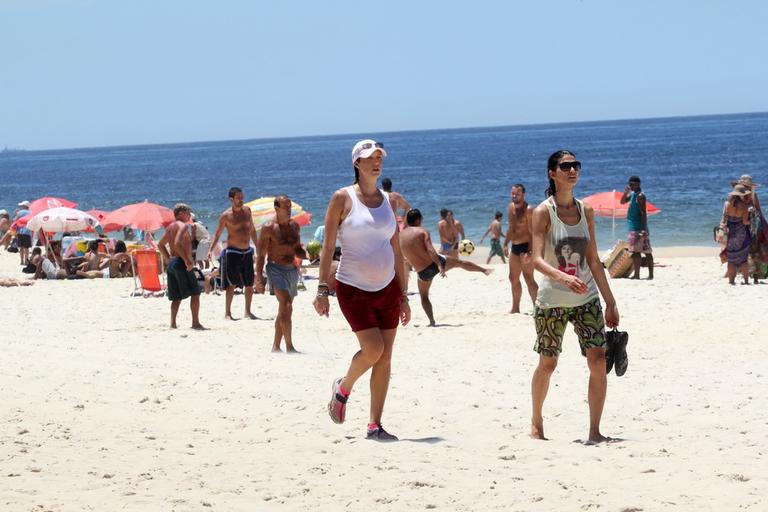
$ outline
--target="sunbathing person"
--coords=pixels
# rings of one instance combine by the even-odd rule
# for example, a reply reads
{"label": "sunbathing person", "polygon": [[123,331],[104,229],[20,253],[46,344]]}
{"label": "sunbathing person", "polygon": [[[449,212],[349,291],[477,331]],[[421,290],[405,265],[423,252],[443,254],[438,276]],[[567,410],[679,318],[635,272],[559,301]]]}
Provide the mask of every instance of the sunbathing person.
{"label": "sunbathing person", "polygon": [[0,277],[0,287],[11,287],[26,286],[30,286],[34,284],[34,281],[28,280],[21,280],[14,278],[4,277]]}
{"label": "sunbathing person", "polygon": [[57,256],[54,251],[48,251],[45,257],[42,254],[42,250],[40,246],[33,248],[30,262],[35,268],[34,279],[67,279],[67,274],[66,270],[62,269],[58,260]]}
{"label": "sunbathing person", "polygon": [[109,258],[104,256],[99,253],[98,248],[99,244],[98,240],[91,240],[88,244],[88,251],[84,257],[84,261],[78,267],[76,274],[78,277],[91,279],[98,278],[110,278]]}
{"label": "sunbathing person", "polygon": [[127,249],[125,243],[121,240],[117,240],[115,243],[115,254],[110,257],[108,265],[110,278],[116,278],[131,277],[133,274],[130,256],[126,253]]}

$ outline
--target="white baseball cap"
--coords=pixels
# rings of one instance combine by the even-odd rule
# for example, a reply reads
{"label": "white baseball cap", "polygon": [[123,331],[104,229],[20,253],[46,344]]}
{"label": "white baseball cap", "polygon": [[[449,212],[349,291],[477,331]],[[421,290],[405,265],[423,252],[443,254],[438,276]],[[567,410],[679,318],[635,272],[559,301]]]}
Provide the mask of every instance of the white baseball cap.
{"label": "white baseball cap", "polygon": [[376,141],[371,139],[365,139],[356,143],[352,151],[352,160],[353,164],[360,158],[368,158],[376,151],[381,151],[383,157],[387,157],[387,154],[382,143]]}
{"label": "white baseball cap", "polygon": [[30,206],[30,202],[26,200],[19,202],[18,205],[18,206],[23,207],[28,207]]}
{"label": "white baseball cap", "polygon": [[0,215],[7,215],[8,213],[8,211],[4,209],[0,209]]}

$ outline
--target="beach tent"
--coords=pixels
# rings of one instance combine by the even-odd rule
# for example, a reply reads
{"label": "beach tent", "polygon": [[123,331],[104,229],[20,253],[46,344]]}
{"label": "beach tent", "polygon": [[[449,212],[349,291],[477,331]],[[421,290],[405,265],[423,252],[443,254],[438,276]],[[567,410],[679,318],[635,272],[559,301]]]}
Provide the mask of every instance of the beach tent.
{"label": "beach tent", "polygon": [[[621,204],[621,198],[624,193],[614,190],[613,191],[597,193],[583,198],[583,202],[591,206],[597,216],[612,218],[612,238],[615,239],[615,227],[617,218],[626,218],[630,203]],[[646,204],[646,212],[648,216],[655,215],[662,211],[647,201]]]}
{"label": "beach tent", "polygon": [[127,205],[117,209],[109,214],[104,220],[104,224],[109,225],[116,225],[121,227],[129,226],[135,229],[152,232],[167,226],[175,220],[175,218],[172,210],[157,204],[146,201],[143,202]]}
{"label": "beach tent", "polygon": [[[261,228],[265,223],[275,218],[274,202],[275,196],[267,196],[249,202],[244,205],[250,207],[254,224],[257,230]],[[306,211],[296,202],[291,199],[291,219],[297,222],[301,226],[305,226],[311,224],[311,213]]]}

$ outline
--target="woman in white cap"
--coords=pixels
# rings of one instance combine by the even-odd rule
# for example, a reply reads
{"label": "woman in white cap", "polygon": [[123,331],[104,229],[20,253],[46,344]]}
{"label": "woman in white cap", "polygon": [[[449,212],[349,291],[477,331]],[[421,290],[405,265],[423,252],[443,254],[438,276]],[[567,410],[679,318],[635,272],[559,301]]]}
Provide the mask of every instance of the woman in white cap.
{"label": "woman in white cap", "polygon": [[381,419],[389,384],[392,352],[398,324],[406,325],[410,318],[410,311],[405,291],[407,278],[399,243],[397,223],[387,196],[376,186],[387,154],[382,143],[367,139],[357,142],[352,151],[352,160],[355,176],[354,184],[335,191],[330,200],[325,218],[325,230],[320,262],[318,291],[314,306],[319,315],[329,316],[329,278],[332,259],[338,235],[341,247],[341,256],[336,274],[336,295],[340,309],[358,340],[360,349],[353,357],[345,376],[333,381],[331,398],[328,408],[331,419],[338,424],[344,422],[347,400],[357,380],[371,368],[370,386],[371,398],[367,438],[382,441],[392,441],[398,438],[384,430]]}
{"label": "woman in white cap", "polygon": [[752,240],[750,213],[749,209],[752,192],[744,184],[737,183],[729,194],[724,206],[724,216],[727,223],[728,237],[726,249],[728,266],[727,275],[730,284],[734,285],[737,272],[741,271],[744,278],[743,284],[749,284],[749,271],[748,258]]}

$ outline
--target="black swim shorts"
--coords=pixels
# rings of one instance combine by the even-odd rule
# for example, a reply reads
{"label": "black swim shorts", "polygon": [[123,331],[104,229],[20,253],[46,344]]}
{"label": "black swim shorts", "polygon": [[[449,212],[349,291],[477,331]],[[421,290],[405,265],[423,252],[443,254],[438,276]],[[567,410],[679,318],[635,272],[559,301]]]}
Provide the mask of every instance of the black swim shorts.
{"label": "black swim shorts", "polygon": [[254,282],[254,248],[242,249],[233,248],[227,247],[224,252],[222,260],[222,271],[221,273],[224,287],[237,286],[235,287],[253,286]]}
{"label": "black swim shorts", "polygon": [[[440,273],[440,269],[437,264],[433,262],[431,265],[420,271],[417,273],[419,280],[430,282],[434,277]],[[445,256],[438,255],[438,256],[444,269],[446,262]]]}
{"label": "black swim shorts", "polygon": [[529,243],[525,242],[527,243],[517,244],[512,244],[511,247],[511,253],[518,256],[522,254],[526,254],[531,252],[529,247]]}
{"label": "black swim shorts", "polygon": [[32,248],[32,236],[29,234],[21,233],[16,234],[17,240],[17,248]]}
{"label": "black swim shorts", "polygon": [[172,257],[169,261],[167,269],[167,291],[168,299],[172,301],[183,300],[191,296],[200,295],[200,286],[197,280],[195,273],[187,270],[184,261],[178,257]]}

